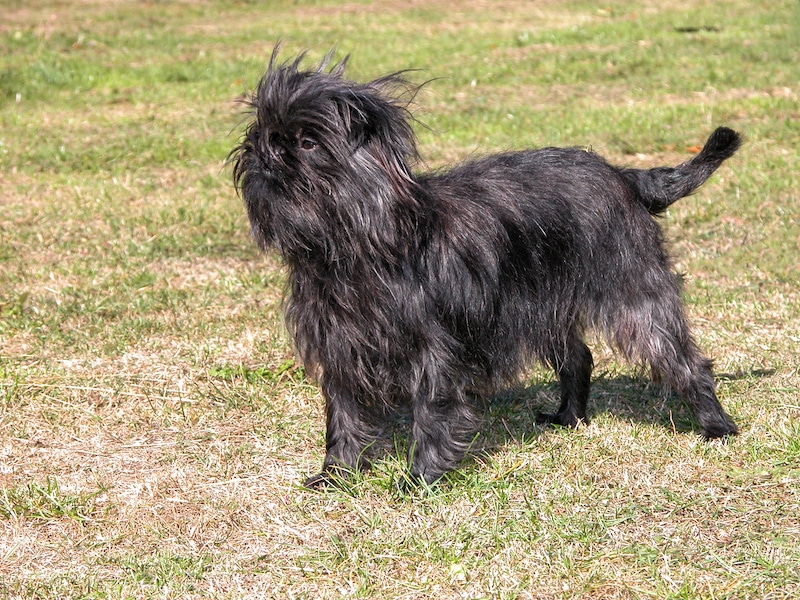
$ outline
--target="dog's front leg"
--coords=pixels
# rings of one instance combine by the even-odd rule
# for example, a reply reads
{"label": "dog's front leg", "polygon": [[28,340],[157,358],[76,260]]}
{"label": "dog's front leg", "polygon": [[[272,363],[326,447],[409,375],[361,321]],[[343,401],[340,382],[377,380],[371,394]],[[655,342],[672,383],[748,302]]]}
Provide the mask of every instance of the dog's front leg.
{"label": "dog's front leg", "polygon": [[470,445],[476,426],[477,420],[472,408],[466,400],[464,394],[454,393],[443,399],[423,395],[412,403],[412,413],[413,419],[411,444],[409,451],[410,474],[412,483],[423,482],[430,484],[437,482],[446,472],[458,467]]}
{"label": "dog's front leg", "polygon": [[304,483],[306,487],[317,489],[335,483],[338,478],[345,477],[348,473],[363,469],[369,465],[363,453],[375,438],[373,428],[363,414],[363,407],[359,404],[357,396],[350,387],[326,378],[321,384],[326,403],[326,454],[321,472],[308,478]]}

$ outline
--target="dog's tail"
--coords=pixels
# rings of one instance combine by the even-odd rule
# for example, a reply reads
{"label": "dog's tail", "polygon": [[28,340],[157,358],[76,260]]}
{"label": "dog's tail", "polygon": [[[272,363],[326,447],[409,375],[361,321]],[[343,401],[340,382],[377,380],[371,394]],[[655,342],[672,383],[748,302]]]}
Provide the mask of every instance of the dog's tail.
{"label": "dog's tail", "polygon": [[677,200],[690,194],[702,185],[720,165],[725,160],[729,158],[738,150],[742,143],[742,138],[737,132],[725,127],[719,127],[713,132],[700,152],[692,159],[675,167],[660,167],[647,170],[631,169],[622,170],[621,175],[641,203],[652,214],[659,214]]}

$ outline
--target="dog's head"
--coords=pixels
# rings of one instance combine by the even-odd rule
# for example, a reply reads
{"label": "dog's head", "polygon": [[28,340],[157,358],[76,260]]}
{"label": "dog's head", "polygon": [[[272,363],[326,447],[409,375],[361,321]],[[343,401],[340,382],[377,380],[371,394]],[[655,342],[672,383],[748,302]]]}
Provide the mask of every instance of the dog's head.
{"label": "dog's head", "polygon": [[409,123],[408,102],[400,99],[415,92],[399,72],[362,85],[344,79],[346,59],[332,65],[330,53],[314,70],[300,70],[303,54],[290,63],[277,63],[277,47],[273,53],[266,73],[247,102],[251,113],[249,124],[240,143],[231,154],[234,182],[248,208],[256,239],[264,246],[274,243],[275,228],[285,227],[275,221],[292,221],[302,212],[307,222],[338,211],[337,203],[354,203],[358,197],[366,204],[383,194],[385,200],[408,195],[408,186],[413,185],[409,164],[416,156],[415,139]]}

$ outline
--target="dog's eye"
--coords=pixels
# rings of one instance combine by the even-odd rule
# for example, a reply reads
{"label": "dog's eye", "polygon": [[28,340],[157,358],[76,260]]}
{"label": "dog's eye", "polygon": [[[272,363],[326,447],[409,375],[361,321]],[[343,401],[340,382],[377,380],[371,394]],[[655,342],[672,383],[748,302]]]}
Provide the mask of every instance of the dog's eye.
{"label": "dog's eye", "polygon": [[300,140],[299,144],[301,149],[308,151],[313,150],[317,146],[317,142],[307,138],[303,138],[305,139]]}

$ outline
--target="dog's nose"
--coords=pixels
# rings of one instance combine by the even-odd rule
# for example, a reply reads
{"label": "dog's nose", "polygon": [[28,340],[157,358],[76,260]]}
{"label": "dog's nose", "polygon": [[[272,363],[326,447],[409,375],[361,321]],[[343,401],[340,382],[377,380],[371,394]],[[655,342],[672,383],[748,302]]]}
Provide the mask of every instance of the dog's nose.
{"label": "dog's nose", "polygon": [[278,135],[274,133],[268,136],[262,136],[259,145],[259,154],[262,164],[266,170],[271,170],[274,168],[276,162],[282,162],[286,151],[285,147],[281,142]]}
{"label": "dog's nose", "polygon": [[279,143],[275,144],[271,144],[269,149],[268,156],[268,160],[270,168],[275,168],[276,166],[284,164],[287,151],[285,147],[282,144]]}
{"label": "dog's nose", "polygon": [[275,165],[276,160],[272,152],[268,151],[257,154],[258,156],[259,162],[263,171],[267,173],[273,172]]}
{"label": "dog's nose", "polygon": [[281,163],[283,159],[282,157],[284,153],[280,148],[272,145],[268,145],[258,153],[259,160],[264,171],[271,172]]}

